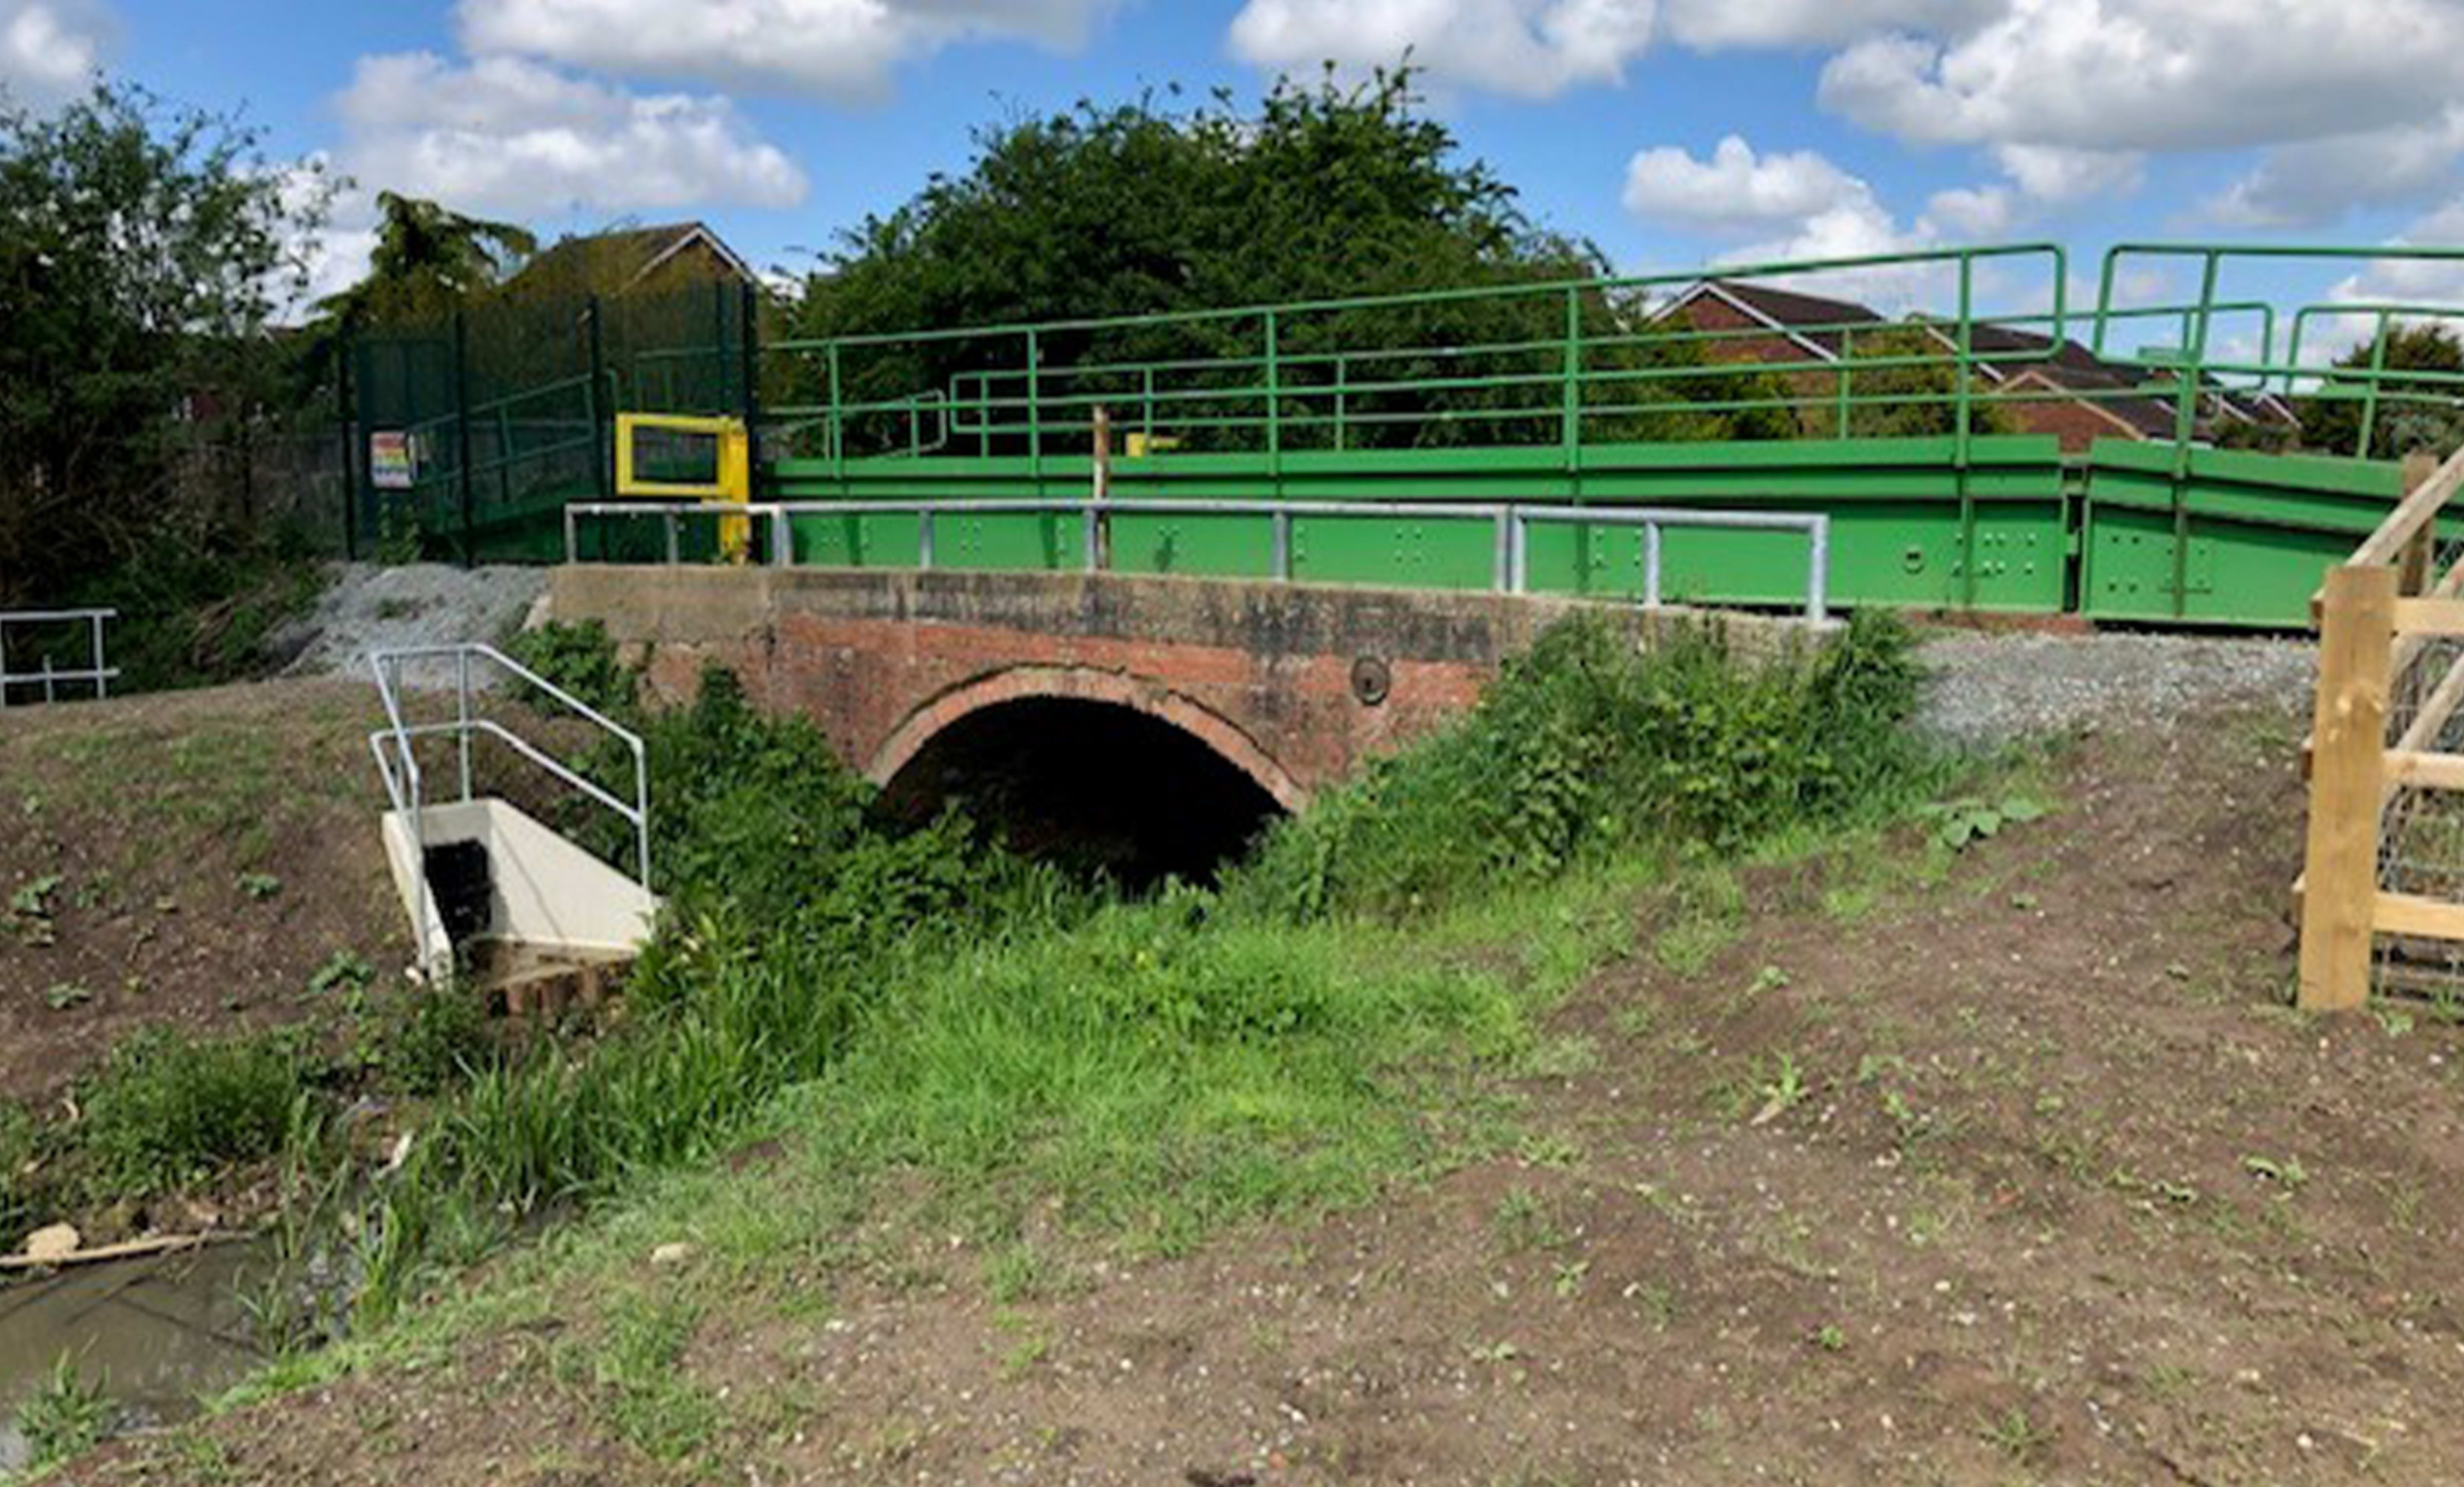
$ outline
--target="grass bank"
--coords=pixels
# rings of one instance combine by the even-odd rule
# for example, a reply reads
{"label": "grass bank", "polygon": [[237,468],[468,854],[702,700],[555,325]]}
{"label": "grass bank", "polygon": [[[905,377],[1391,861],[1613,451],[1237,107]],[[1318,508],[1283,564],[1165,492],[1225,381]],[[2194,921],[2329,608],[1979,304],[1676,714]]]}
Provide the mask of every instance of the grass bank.
{"label": "grass bank", "polygon": [[[1790,857],[1908,809],[1932,777],[1898,728],[1915,697],[1905,634],[1861,620],[1837,646],[1746,667],[1705,633],[1639,655],[1594,624],[1562,625],[1503,677],[1463,724],[1392,758],[1272,833],[1212,891],[1175,886],[1134,903],[1007,855],[957,814],[903,834],[869,822],[869,796],[806,722],[761,719],[715,674],[694,706],[648,720],[671,912],[635,973],[623,1021],[577,1042],[507,1045],[433,997],[401,1001],[368,1062],[344,1074],[312,1060],[231,1056],[195,1064],[264,1077],[245,1103],[260,1141],[276,1082],[290,1100],[280,1148],[298,1255],[354,1235],[362,1341],[274,1371],[270,1384],[330,1372],[640,1261],[643,1236],[687,1233],[721,1259],[778,1279],[844,1243],[853,1218],[891,1204],[990,1248],[997,1287],[1045,1286],[1082,1242],[1168,1255],[1232,1225],[1325,1209],[1524,1139],[1499,1081],[1571,1055],[1538,1036],[1539,1016],[1594,965],[1635,949],[1637,893],[1660,896],[1654,953],[1699,954],[1733,919],[1739,864]],[[398,1144],[344,1134],[338,1104],[371,1088],[399,1100]],[[121,1174],[176,1171],[176,1161],[126,1130],[84,1160]],[[794,1183],[730,1183],[747,1150],[797,1172]],[[609,686],[598,646],[567,634],[545,643]],[[588,1207],[607,1214],[505,1255],[509,1240]],[[473,1293],[461,1278],[483,1258],[498,1279]],[[400,1159],[370,1175],[372,1145]]]}

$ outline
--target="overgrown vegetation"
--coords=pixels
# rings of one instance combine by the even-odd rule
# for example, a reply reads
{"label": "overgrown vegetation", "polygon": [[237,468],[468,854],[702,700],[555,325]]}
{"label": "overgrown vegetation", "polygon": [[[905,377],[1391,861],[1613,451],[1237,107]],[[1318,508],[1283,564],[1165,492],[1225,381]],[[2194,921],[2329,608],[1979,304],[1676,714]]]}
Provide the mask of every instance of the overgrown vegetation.
{"label": "overgrown vegetation", "polygon": [[1918,678],[1902,626],[1881,616],[1861,616],[1834,646],[1741,663],[1711,628],[1676,634],[1647,655],[1599,623],[1560,624],[1506,672],[1463,725],[1369,770],[1360,781],[1326,796],[1308,816],[1281,823],[1252,862],[1231,874],[1225,899],[1243,910],[1302,920],[1336,915],[1427,912],[1500,886],[1550,879],[1577,864],[1653,846],[1695,842],[1726,846],[1793,824],[1827,820],[1861,800],[1910,762],[1898,724],[1913,707]]}
{"label": "overgrown vegetation", "polygon": [[252,1162],[275,1154],[292,1126],[296,1104],[306,1096],[303,1060],[291,1039],[278,1034],[226,1040],[196,1040],[151,1029],[122,1041],[83,1083],[76,1140],[88,1164],[86,1178],[102,1197],[143,1196],[208,1176],[225,1166]]}
{"label": "overgrown vegetation", "polygon": [[[212,1165],[282,1155],[297,1219],[313,1211],[363,1237],[362,1307],[377,1316],[419,1296],[541,1214],[597,1201],[772,1131],[787,1132],[842,1185],[813,1199],[851,1213],[881,1174],[915,1173],[956,1224],[998,1247],[1023,1245],[1029,1209],[1140,1247],[1177,1251],[1221,1226],[1360,1197],[1396,1173],[1512,1138],[1509,1128],[1443,1092],[1552,1054],[1533,1046],[1534,1014],[1632,937],[1631,894],[1650,881],[1691,881],[1694,852],[1736,853],[1896,798],[1917,765],[1897,728],[1914,689],[1903,632],[1865,621],[1826,650],[1740,659],[1705,632],[1640,653],[1620,630],[1583,621],[1553,629],[1458,727],[1423,741],[1273,836],[1220,892],[1177,885],[1129,902],[1000,850],[956,814],[906,831],[869,820],[870,789],[836,761],[811,722],[758,715],[723,672],[707,676],[694,704],[643,719],[660,794],[658,858],[671,910],[629,982],[624,1017],[579,1039],[492,1038],[464,997],[371,992],[344,966],[326,990],[368,1002],[378,1033],[329,1066],[273,1040],[187,1046],[166,1036],[133,1043],[92,1082],[63,1161],[137,1192],[175,1184]],[[341,1100],[373,1089],[407,1104],[383,1174],[357,1166],[333,1132]],[[537,651],[542,668],[623,708],[631,679],[603,664],[605,639],[575,633]],[[648,1435],[668,1441],[667,1402],[638,1391],[632,1371],[601,1382],[642,1406]],[[771,1234],[813,1215],[747,1215],[748,1234]]]}
{"label": "overgrown vegetation", "polygon": [[39,112],[0,97],[0,297],[11,309],[0,320],[0,604],[60,596],[86,576],[186,549],[199,555],[248,551],[272,528],[255,503],[254,462],[275,425],[267,408],[304,405],[286,349],[268,331],[279,304],[301,284],[325,193],[314,169],[279,170],[262,156],[256,132],[226,117],[168,105],[136,88],[106,84],[55,111]]}

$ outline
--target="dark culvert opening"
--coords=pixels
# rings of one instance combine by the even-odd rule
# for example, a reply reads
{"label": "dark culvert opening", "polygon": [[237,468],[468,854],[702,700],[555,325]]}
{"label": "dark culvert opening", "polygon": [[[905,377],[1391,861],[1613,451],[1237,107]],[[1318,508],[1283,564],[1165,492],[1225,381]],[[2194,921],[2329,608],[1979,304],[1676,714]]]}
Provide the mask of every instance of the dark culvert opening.
{"label": "dark culvert opening", "polygon": [[1089,876],[1103,874],[1129,890],[1151,888],[1168,876],[1208,885],[1283,811],[1272,796],[1243,770],[1182,729],[1122,705],[1071,699],[1026,699],[988,707],[957,720],[928,741],[887,786],[876,808],[888,820],[911,824],[928,820],[953,801],[999,834],[1012,849]]}

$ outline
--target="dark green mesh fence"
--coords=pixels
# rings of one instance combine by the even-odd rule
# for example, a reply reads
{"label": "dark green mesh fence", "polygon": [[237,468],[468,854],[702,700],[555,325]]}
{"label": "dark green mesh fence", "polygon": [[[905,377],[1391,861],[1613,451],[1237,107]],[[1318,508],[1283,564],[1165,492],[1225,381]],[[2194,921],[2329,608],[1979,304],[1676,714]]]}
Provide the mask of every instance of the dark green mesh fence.
{"label": "dark green mesh fence", "polygon": [[358,530],[384,555],[478,561],[553,561],[562,554],[561,508],[566,502],[612,494],[610,435],[617,411],[743,414],[747,405],[747,292],[739,283],[715,283],[655,295],[509,297],[483,302],[442,323],[389,328],[361,336],[351,351]]}

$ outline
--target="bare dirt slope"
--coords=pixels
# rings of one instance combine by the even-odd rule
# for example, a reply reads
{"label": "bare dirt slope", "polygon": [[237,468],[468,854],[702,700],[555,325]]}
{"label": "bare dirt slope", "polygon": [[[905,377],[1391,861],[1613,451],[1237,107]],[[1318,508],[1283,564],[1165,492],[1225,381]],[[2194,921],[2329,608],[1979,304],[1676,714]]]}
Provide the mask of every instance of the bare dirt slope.
{"label": "bare dirt slope", "polygon": [[364,739],[376,710],[372,687],[340,680],[270,683],[11,711],[0,718],[0,1099],[45,1100],[138,1028],[161,1024],[215,1032],[316,1019],[310,978],[339,951],[389,971],[407,961],[407,925],[385,870],[375,823],[383,796]]}
{"label": "bare dirt slope", "polygon": [[[1846,1483],[2446,1483],[2464,1478],[2464,1322],[2453,1264],[2464,1218],[2463,1036],[2424,1008],[2313,1023],[2285,1011],[2290,938],[2279,914],[2299,839],[2292,719],[2245,712],[2086,741],[2054,770],[2060,809],[1926,872],[1919,849],[1751,876],[1729,935],[1663,937],[1676,907],[1640,905],[1637,953],[1588,985],[1555,1021],[1551,1073],[1505,1092],[1522,1101],[1522,1146],[1306,1229],[1227,1234],[1185,1259],[1132,1264],[1046,1236],[1048,1268],[1029,1286],[1001,1279],[976,1249],[889,1216],[769,1274],[640,1261],[638,1296],[575,1295],[563,1318],[488,1333],[465,1347],[242,1411],[178,1444],[127,1444],[69,1480],[291,1482]],[[586,1362],[623,1356],[643,1315],[680,1329],[657,1386]],[[725,1469],[707,1476],[658,1458],[686,1425]],[[741,1180],[797,1182],[792,1151]]]}

